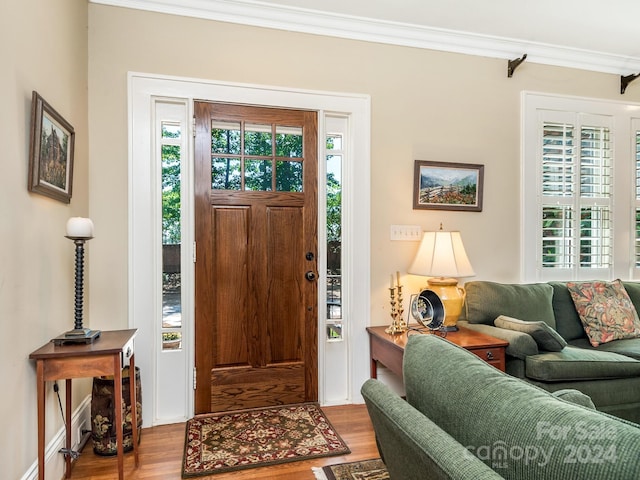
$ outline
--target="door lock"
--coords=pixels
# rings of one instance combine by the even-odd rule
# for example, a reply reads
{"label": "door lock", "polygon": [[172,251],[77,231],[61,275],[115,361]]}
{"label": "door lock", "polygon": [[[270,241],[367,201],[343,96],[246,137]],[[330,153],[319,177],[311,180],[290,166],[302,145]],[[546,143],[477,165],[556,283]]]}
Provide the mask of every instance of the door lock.
{"label": "door lock", "polygon": [[308,252],[307,252],[305,256],[306,260],[311,261],[315,258],[314,253],[310,251]]}
{"label": "door lock", "polygon": [[316,274],[312,271],[307,271],[305,274],[305,278],[309,281],[311,282],[315,280],[316,278]]}

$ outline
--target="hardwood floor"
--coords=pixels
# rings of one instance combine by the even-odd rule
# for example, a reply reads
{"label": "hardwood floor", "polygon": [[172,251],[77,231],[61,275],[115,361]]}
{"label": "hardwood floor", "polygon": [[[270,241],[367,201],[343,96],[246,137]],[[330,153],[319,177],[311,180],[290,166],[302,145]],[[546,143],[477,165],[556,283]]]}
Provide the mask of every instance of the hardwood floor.
{"label": "hardwood floor", "polygon": [[[272,479],[277,480],[315,480],[311,468],[332,464],[362,460],[379,457],[372,426],[365,405],[344,405],[346,406],[323,407],[323,410],[338,433],[348,445],[352,453],[347,455],[321,458],[317,459],[206,476],[196,477],[203,479],[228,480]],[[139,449],[140,464],[138,468],[134,467],[133,456],[130,452],[125,455],[125,480],[174,480],[181,479],[181,465],[184,445],[185,423],[143,429]],[[94,455],[90,439],[72,470],[72,480],[112,480],[117,478],[117,457],[103,457]]]}

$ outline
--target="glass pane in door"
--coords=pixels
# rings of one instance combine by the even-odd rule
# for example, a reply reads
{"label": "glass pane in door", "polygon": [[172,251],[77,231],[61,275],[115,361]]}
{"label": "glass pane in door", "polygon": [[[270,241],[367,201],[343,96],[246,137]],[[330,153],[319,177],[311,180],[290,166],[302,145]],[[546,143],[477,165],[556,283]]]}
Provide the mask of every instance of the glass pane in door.
{"label": "glass pane in door", "polygon": [[245,159],[245,190],[250,191],[272,191],[272,160],[249,159]]}
{"label": "glass pane in door", "polygon": [[244,155],[261,156],[271,156],[273,143],[271,125],[267,124],[246,124],[244,132]]}
{"label": "glass pane in door", "polygon": [[276,161],[276,191],[299,192],[303,192],[303,166],[302,162],[290,161]]}
{"label": "glass pane in door", "polygon": [[212,190],[240,190],[242,177],[241,172],[241,161],[239,158],[219,157],[214,157],[212,160]]}
{"label": "glass pane in door", "polygon": [[280,157],[297,158],[303,157],[303,132],[301,127],[292,127],[276,126],[276,156]]}

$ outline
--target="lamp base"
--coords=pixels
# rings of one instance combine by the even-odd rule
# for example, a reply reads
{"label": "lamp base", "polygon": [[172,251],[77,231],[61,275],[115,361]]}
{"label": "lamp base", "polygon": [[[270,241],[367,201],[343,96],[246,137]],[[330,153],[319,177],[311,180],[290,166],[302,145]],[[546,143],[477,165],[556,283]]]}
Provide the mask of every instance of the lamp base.
{"label": "lamp base", "polygon": [[458,331],[459,329],[456,324],[453,325],[444,325],[440,327],[441,332],[442,331],[449,332],[454,331]]}
{"label": "lamp base", "polygon": [[457,280],[453,278],[434,277],[427,280],[428,287],[438,295],[444,304],[445,314],[445,318],[441,329],[448,331],[458,331],[456,324],[461,313],[465,296],[464,290],[458,286]]}
{"label": "lamp base", "polygon": [[67,344],[90,344],[100,337],[101,331],[99,330],[91,330],[84,328],[80,329],[75,329],[64,333],[51,340],[56,346]]}

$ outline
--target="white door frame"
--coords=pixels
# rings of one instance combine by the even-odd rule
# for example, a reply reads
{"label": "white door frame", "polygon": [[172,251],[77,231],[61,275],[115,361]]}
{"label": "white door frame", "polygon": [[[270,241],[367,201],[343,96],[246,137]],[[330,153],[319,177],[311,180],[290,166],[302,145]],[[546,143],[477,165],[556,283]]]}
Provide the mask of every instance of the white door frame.
{"label": "white door frame", "polygon": [[[349,273],[346,292],[350,296],[349,311],[345,312],[345,343],[347,366],[339,372],[332,368],[331,376],[342,375],[345,379],[345,403],[362,403],[360,387],[369,375],[368,337],[365,328],[369,324],[370,300],[370,97],[366,95],[311,91],[222,82],[130,72],[128,76],[129,108],[129,248],[128,259],[129,327],[138,329],[136,344],[136,364],[140,366],[143,397],[143,421],[146,426],[183,421],[193,416],[193,389],[187,388],[184,414],[163,419],[157,413],[159,378],[164,372],[158,371],[156,358],[159,350],[159,326],[161,315],[161,293],[158,289],[161,264],[157,250],[160,246],[159,216],[154,184],[152,113],[156,100],[185,102],[189,119],[193,117],[193,103],[195,99],[222,102],[314,110],[319,112],[319,159],[324,159],[324,117],[329,113],[349,116],[349,131],[352,160],[345,168],[344,188],[343,251],[344,270]],[[194,361],[193,314],[193,265],[183,270],[183,286],[191,300],[183,303],[183,344],[185,351],[184,377],[176,383],[192,386]],[[325,404],[324,393],[327,376],[325,370],[325,310],[319,307],[318,349],[319,403]],[[192,257],[193,209],[187,206],[187,216],[182,243],[186,258]],[[183,202],[193,202],[193,176],[188,174],[190,180],[183,196]],[[319,239],[318,259],[325,258],[323,239]],[[193,169],[193,150],[189,148],[189,164]],[[324,298],[318,298],[318,306],[325,306]],[[320,281],[324,280],[324,272],[320,271]],[[324,182],[324,177],[319,176],[319,182]]]}

